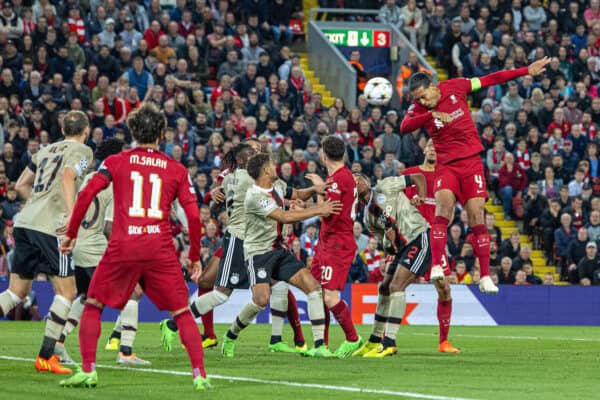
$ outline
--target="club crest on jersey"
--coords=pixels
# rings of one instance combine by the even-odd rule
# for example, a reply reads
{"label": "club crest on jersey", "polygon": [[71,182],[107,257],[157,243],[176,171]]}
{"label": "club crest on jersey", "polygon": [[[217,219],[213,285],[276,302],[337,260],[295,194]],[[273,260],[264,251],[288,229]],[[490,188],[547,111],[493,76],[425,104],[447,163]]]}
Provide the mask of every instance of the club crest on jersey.
{"label": "club crest on jersey", "polygon": [[386,196],[383,194],[377,194],[376,199],[377,203],[380,204],[384,204],[386,200]]}
{"label": "club crest on jersey", "polygon": [[333,182],[331,186],[328,191],[336,193],[339,193],[338,186],[337,182]]}
{"label": "club crest on jersey", "polygon": [[230,277],[230,283],[234,285],[238,284],[239,282],[239,274],[235,273]]}
{"label": "club crest on jersey", "polygon": [[453,93],[450,97],[452,104],[457,104],[457,100],[455,95]]}
{"label": "club crest on jersey", "polygon": [[444,127],[444,123],[440,120],[436,118],[435,120],[434,118],[434,123],[436,127],[438,130]]}
{"label": "club crest on jersey", "polygon": [[267,277],[267,273],[265,269],[263,268],[259,268],[256,274],[258,278],[263,279],[265,279]]}

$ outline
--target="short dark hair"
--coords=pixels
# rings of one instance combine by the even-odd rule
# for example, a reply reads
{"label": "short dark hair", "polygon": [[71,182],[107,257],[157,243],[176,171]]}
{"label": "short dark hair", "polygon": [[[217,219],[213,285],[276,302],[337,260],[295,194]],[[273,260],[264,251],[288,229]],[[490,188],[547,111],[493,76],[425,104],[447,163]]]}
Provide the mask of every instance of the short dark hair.
{"label": "short dark hair", "polygon": [[87,127],[89,127],[89,120],[87,115],[83,112],[78,110],[73,110],[75,111],[70,111],[65,115],[63,123],[63,133],[65,137],[69,137],[78,136],[82,135]]}
{"label": "short dark hair", "polygon": [[261,172],[265,165],[271,161],[271,158],[269,154],[261,153],[253,157],[249,160],[246,168],[249,175],[255,180],[259,178]]}
{"label": "short dark hair", "polygon": [[161,136],[166,127],[166,119],[163,113],[152,103],[144,103],[141,107],[130,114],[128,118],[128,126],[134,139],[141,144],[146,144],[155,143]]}
{"label": "short dark hair", "polygon": [[340,161],[343,159],[345,152],[345,146],[342,140],[335,136],[328,136],[323,139],[322,143],[322,147],[324,152],[327,157],[333,161]]}
{"label": "short dark hair", "polygon": [[125,144],[122,140],[114,138],[110,138],[105,140],[96,148],[95,153],[95,158],[100,161],[102,161],[112,155],[120,153],[122,151]]}
{"label": "short dark hair", "polygon": [[432,82],[430,77],[427,73],[423,72],[420,72],[415,74],[411,77],[409,84],[409,92],[413,93],[412,92],[420,88],[426,88],[430,86]]}

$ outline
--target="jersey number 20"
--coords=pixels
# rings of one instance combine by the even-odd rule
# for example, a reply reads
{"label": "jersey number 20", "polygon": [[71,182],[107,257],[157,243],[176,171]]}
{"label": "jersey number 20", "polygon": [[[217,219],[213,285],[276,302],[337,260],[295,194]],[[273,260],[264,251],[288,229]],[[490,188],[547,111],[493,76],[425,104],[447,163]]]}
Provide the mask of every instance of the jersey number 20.
{"label": "jersey number 20", "polygon": [[129,217],[146,217],[156,219],[162,219],[163,215],[162,211],[160,208],[160,200],[162,184],[162,181],[159,175],[152,173],[149,176],[149,181],[151,185],[151,195],[150,208],[146,209],[142,205],[144,185],[144,177],[137,171],[132,171],[130,177],[133,182],[133,198],[132,205],[129,209]]}

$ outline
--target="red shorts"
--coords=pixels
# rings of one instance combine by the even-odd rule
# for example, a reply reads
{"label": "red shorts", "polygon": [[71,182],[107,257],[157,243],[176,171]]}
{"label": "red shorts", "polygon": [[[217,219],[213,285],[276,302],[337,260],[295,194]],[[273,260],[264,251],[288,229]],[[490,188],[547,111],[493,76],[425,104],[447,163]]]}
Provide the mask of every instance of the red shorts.
{"label": "red shorts", "polygon": [[335,243],[331,242],[323,242],[320,240],[315,250],[315,255],[312,262],[311,268],[311,272],[314,278],[321,283],[323,289],[342,291],[345,287],[351,265],[355,257],[357,248],[355,240],[352,236],[349,240],[341,240],[337,239]]}
{"label": "red shorts", "polygon": [[101,303],[117,309],[124,308],[138,282],[150,300],[161,310],[174,311],[187,307],[189,294],[182,272],[181,267],[178,262],[113,262],[103,258],[94,273],[88,291],[88,297],[96,299]]}
{"label": "red shorts", "polygon": [[451,190],[455,195],[458,202],[464,205],[472,198],[483,198],[487,199],[488,196],[485,177],[483,164],[479,156],[475,156],[464,159],[458,160],[446,165],[437,165],[434,188],[436,192],[443,189]]}

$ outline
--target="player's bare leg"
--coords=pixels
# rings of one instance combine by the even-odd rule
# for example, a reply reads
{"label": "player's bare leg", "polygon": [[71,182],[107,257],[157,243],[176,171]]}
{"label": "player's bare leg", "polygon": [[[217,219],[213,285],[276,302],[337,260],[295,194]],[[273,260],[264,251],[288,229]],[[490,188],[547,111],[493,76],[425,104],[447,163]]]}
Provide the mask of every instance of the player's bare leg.
{"label": "player's bare leg", "polygon": [[139,302],[144,292],[138,283],[130,299],[120,314],[121,330],[122,331],[119,352],[117,356],[117,363],[120,364],[130,366],[146,366],[152,363],[148,361],[140,358],[133,352],[133,345],[137,332],[139,310]]}
{"label": "player's bare leg", "polygon": [[430,233],[430,238],[432,257],[432,265],[430,277],[433,282],[444,279],[444,270],[448,265],[447,257],[445,252],[447,240],[447,228],[453,217],[454,209],[456,202],[456,198],[453,192],[447,189],[442,189],[435,192],[436,206],[435,218]]}
{"label": "player's bare leg", "polygon": [[386,273],[383,280],[378,287],[378,300],[374,317],[372,332],[367,342],[358,350],[352,354],[353,357],[362,356],[378,348],[382,341],[389,315],[390,301],[391,300],[389,286],[392,280],[393,276],[387,273]]}
{"label": "player's bare leg", "polygon": [[[204,270],[198,280],[198,293],[199,297],[209,293],[212,291],[217,277],[219,263],[221,258],[219,257],[213,256]],[[203,348],[207,348],[216,347],[218,343],[214,329],[213,310],[210,310],[200,316],[202,321],[203,331]]]}
{"label": "player's bare leg", "polygon": [[289,286],[286,282],[280,281],[274,281],[271,287],[270,307],[271,317],[272,333],[268,350],[271,352],[296,353],[295,349],[291,347],[282,340],[283,326],[287,315]]}
{"label": "player's bare leg", "polygon": [[498,293],[498,288],[493,282],[489,274],[490,264],[490,236],[486,227],[484,217],[485,198],[478,197],[469,199],[465,206],[467,213],[470,226],[475,237],[475,243],[473,244],[474,254],[479,259],[481,277],[479,287],[482,292],[493,294]]}
{"label": "player's bare leg", "polygon": [[265,309],[269,302],[270,294],[270,283],[258,283],[252,287],[252,300],[244,306],[226,333],[223,338],[222,353],[225,357],[233,357],[234,355],[236,341],[241,331],[247,327],[250,323],[261,311]]}
{"label": "player's bare leg", "polygon": [[[57,356],[54,355],[54,347],[62,332],[72,301],[75,296],[75,285],[73,277],[63,278],[52,277],[51,279],[55,292],[55,296],[50,308],[49,316],[46,322],[45,333],[41,349],[36,359],[35,366],[39,372],[48,372],[62,374],[67,374],[72,372],[71,370],[62,366]],[[22,277],[15,273],[11,273],[10,278],[9,288],[0,294],[0,317],[4,316],[18,305],[27,295],[31,289],[32,280]]]}
{"label": "player's bare leg", "polygon": [[346,303],[341,299],[340,292],[336,290],[323,289],[323,296],[326,307],[331,311],[343,330],[345,335],[346,339],[335,352],[336,356],[343,358],[348,357],[362,346],[363,342],[354,327],[349,309]]}
{"label": "player's bare leg", "polygon": [[59,362],[57,357],[54,353],[55,348],[65,326],[70,309],[77,292],[74,277],[66,277],[50,276],[50,280],[54,289],[55,295],[48,314],[43,341],[41,348],[35,363],[36,369],[40,372],[49,372],[63,374],[67,374],[72,372],[70,369],[62,367]]}
{"label": "player's bare leg", "polygon": [[390,296],[389,315],[385,330],[385,335],[379,347],[371,352],[364,355],[364,357],[371,358],[380,358],[397,354],[396,337],[406,309],[406,297],[405,290],[410,284],[416,281],[417,277],[413,272],[399,264],[389,285]]}
{"label": "player's bare leg", "polygon": [[449,280],[447,277],[442,280],[435,281],[434,285],[438,294],[437,316],[439,324],[439,346],[438,348],[439,352],[448,353],[460,353],[459,349],[454,347],[448,340],[448,336],[450,328],[452,308],[452,300]]}
{"label": "player's bare leg", "polygon": [[[202,272],[197,282],[199,288],[198,291],[199,296],[190,306],[192,313],[196,319],[201,317],[204,329],[203,342],[203,348],[215,347],[218,344],[214,330],[213,315],[213,308],[227,301],[232,292],[231,289],[218,287],[213,289],[214,284],[217,276],[220,257],[213,257],[210,260],[207,266]],[[161,332],[161,342],[165,351],[171,351],[172,347],[172,342],[176,335],[177,331],[177,326],[171,318],[160,322]]]}

